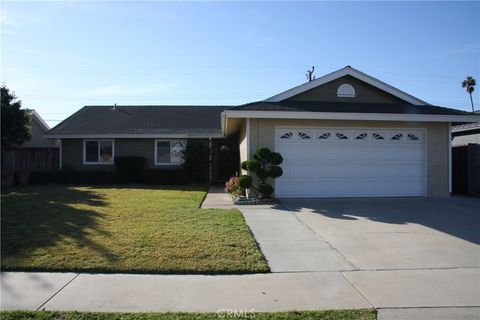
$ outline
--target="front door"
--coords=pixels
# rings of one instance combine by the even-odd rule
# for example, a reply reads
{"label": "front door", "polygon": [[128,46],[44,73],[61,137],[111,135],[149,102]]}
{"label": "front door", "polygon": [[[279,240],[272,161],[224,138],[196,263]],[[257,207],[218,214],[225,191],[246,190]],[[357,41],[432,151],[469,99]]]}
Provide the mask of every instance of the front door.
{"label": "front door", "polygon": [[224,182],[228,180],[231,176],[235,175],[238,171],[238,153],[234,141],[230,140],[222,140],[224,139],[214,141],[214,178],[213,176],[215,182]]}

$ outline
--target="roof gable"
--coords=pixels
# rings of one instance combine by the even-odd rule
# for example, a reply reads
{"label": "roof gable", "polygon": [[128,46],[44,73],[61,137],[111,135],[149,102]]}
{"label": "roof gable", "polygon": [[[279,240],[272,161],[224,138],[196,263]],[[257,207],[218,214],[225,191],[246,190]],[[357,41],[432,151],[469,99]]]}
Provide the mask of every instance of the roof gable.
{"label": "roof gable", "polygon": [[30,109],[31,119],[32,122],[36,122],[43,130],[45,132],[47,132],[50,128],[49,126],[43,119],[34,109]]}
{"label": "roof gable", "polygon": [[[305,101],[308,99],[316,99],[312,101],[318,101],[318,91],[326,91],[321,93],[322,101],[331,101],[331,97],[336,96],[337,85],[335,88],[329,88],[328,85],[334,83],[340,79],[354,79],[357,83],[364,82],[363,89],[369,88],[367,91],[369,96],[375,91],[375,97],[371,97],[373,101],[368,102],[380,102],[383,103],[390,99],[392,103],[406,102],[415,105],[429,105],[428,103],[398,89],[390,85],[349,66],[341,69],[321,77],[288,90],[264,100],[266,102],[278,102],[286,100]],[[333,101],[339,101],[352,100],[352,98],[338,98]],[[365,99],[359,99],[359,102],[367,102]]]}

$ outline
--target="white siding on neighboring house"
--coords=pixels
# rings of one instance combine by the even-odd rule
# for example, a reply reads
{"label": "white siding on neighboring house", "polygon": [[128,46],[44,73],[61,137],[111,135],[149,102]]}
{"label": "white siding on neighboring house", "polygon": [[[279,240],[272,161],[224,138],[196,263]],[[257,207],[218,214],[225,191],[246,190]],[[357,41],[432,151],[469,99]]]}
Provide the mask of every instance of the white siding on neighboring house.
{"label": "white siding on neighboring house", "polygon": [[452,141],[452,146],[459,146],[471,144],[480,144],[480,133],[476,133],[478,134],[473,134],[469,135],[461,136],[454,137]]}

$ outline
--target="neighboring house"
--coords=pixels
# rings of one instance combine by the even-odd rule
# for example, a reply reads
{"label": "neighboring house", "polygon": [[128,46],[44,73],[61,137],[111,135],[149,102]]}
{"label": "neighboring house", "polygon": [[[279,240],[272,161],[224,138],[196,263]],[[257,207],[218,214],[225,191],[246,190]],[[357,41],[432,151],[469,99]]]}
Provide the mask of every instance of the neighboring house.
{"label": "neighboring house", "polygon": [[453,126],[452,127],[452,146],[459,146],[471,144],[480,144],[480,121],[475,123],[469,123]]}
{"label": "neighboring house", "polygon": [[180,152],[189,139],[206,139],[212,144],[212,181],[222,181],[239,170],[239,163],[249,158],[258,147],[267,147],[282,154],[284,175],[275,180],[275,196],[280,197],[365,197],[388,196],[447,196],[451,187],[450,160],[450,127],[452,123],[480,122],[480,116],[457,110],[434,106],[348,66],[339,70],[281,93],[265,100],[234,107],[214,106],[86,106],[48,132],[47,137],[61,139],[62,163],[78,170],[114,170],[113,160],[115,156],[138,155],[147,158],[147,168],[167,169],[181,166]]}
{"label": "neighboring house", "polygon": [[31,116],[31,123],[30,123],[32,130],[32,136],[30,140],[25,142],[19,147],[24,148],[59,148],[59,141],[55,139],[48,139],[43,136],[50,128],[48,125],[35,110],[30,110]]}
{"label": "neighboring house", "polygon": [[31,114],[31,124],[32,135],[31,139],[20,145],[14,145],[7,147],[2,147],[1,160],[2,182],[2,186],[12,186],[15,182],[14,176],[17,175],[16,182],[20,184],[26,184],[29,176],[31,172],[46,171],[51,171],[59,169],[60,157],[60,152],[59,148],[60,142],[58,139],[48,139],[43,136],[50,128],[35,110],[29,110]]}

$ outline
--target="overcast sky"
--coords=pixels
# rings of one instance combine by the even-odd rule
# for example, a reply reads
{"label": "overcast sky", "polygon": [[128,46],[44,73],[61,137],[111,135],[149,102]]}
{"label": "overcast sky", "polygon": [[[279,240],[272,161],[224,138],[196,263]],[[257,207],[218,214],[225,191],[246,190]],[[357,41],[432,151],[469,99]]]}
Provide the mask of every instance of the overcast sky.
{"label": "overcast sky", "polygon": [[[316,77],[350,65],[433,104],[466,110],[470,110],[470,99],[459,83],[469,74],[480,80],[480,2],[409,2],[399,3],[377,2],[172,2],[53,1],[47,2],[1,1],[1,81],[16,92],[25,107],[35,108],[50,125],[54,125],[85,105],[100,104],[194,104],[235,105],[264,99],[306,81],[305,70],[314,64]],[[474,97],[478,109],[480,103],[480,85]]]}

